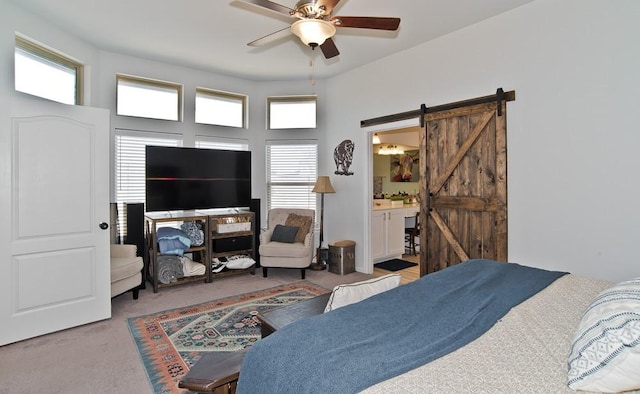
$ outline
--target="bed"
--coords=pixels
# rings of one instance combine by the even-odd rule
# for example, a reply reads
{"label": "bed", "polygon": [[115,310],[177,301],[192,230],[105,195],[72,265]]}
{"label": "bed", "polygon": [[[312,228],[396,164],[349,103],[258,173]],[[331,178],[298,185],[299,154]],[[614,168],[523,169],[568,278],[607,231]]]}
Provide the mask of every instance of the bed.
{"label": "bed", "polygon": [[481,260],[472,260],[424,277],[410,284],[399,286],[318,316],[294,322],[254,345],[246,354],[238,383],[237,393],[283,393],[350,392],[383,393],[397,392],[498,393],[512,392],[553,393],[572,392],[576,389],[601,392],[640,389],[640,278],[614,285],[610,282],[512,264]]}

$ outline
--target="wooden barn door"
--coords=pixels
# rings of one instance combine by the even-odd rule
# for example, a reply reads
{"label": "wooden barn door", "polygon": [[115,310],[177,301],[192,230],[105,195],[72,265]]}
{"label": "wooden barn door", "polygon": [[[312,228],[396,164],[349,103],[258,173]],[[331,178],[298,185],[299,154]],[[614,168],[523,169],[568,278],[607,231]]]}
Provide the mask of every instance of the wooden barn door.
{"label": "wooden barn door", "polygon": [[498,116],[496,102],[465,106],[458,108],[425,113],[424,118],[424,127],[421,137],[421,195],[422,199],[421,260],[421,275],[437,271],[470,259],[479,258],[507,261],[507,172],[506,131],[506,103],[501,101],[501,116]]}

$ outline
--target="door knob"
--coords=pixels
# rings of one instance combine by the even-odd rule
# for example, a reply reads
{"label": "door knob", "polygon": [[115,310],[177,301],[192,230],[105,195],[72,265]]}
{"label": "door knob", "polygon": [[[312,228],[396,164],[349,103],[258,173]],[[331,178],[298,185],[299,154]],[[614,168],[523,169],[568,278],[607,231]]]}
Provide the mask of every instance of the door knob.
{"label": "door knob", "polygon": [[100,229],[105,230],[110,226],[105,222],[101,222],[99,225]]}

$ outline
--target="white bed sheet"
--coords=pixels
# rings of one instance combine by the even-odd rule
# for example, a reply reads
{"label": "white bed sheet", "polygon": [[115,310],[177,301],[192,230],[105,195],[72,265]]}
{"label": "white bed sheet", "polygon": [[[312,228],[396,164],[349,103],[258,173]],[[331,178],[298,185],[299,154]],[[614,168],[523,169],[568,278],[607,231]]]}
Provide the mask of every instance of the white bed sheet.
{"label": "white bed sheet", "polygon": [[404,393],[569,393],[576,393],[567,387],[567,359],[574,334],[583,312],[593,298],[606,288],[613,286],[610,282],[570,275],[560,278],[538,294],[512,309],[504,318],[477,340],[458,350],[432,362],[366,389],[364,393],[373,394]]}

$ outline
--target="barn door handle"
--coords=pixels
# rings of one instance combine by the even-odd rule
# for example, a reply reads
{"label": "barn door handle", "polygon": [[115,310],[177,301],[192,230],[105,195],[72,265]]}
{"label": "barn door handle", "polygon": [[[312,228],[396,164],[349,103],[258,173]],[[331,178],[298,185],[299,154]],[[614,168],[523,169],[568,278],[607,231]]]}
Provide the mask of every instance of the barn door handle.
{"label": "barn door handle", "polygon": [[427,197],[426,201],[427,211],[428,212],[432,211],[431,204],[431,197],[434,195],[431,193],[427,193]]}
{"label": "barn door handle", "polygon": [[99,224],[99,228],[103,230],[106,230],[109,226],[106,222],[102,222]]}

